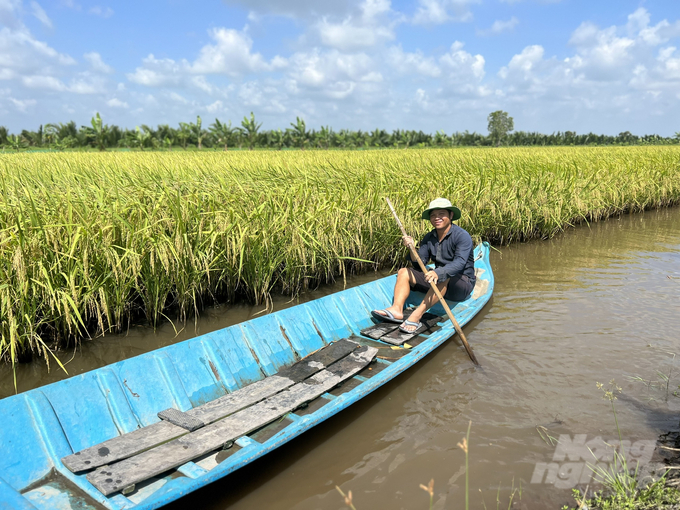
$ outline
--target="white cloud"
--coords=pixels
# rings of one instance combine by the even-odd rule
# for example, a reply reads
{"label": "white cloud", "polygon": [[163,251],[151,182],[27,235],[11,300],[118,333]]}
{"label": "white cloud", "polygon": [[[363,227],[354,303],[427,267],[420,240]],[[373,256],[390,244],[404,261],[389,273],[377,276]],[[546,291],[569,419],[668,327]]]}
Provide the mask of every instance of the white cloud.
{"label": "white cloud", "polygon": [[177,85],[182,81],[182,75],[186,73],[188,67],[186,63],[178,63],[171,59],[157,59],[151,54],[143,60],[143,66],[139,67],[132,73],[126,75],[131,82],[150,87],[168,86]]}
{"label": "white cloud", "polygon": [[215,43],[204,46],[195,62],[191,66],[191,71],[200,74],[222,74],[233,76],[262,71],[268,71],[274,69],[274,64],[267,63],[260,53],[252,53],[253,40],[244,33],[233,29],[220,28],[209,31],[210,36]]}
{"label": "white cloud", "polygon": [[354,5],[354,0],[337,0],[322,2],[315,0],[289,0],[285,1],[275,0],[224,0],[226,4],[241,6],[251,12],[253,18],[268,16],[281,16],[299,19],[312,19],[325,16],[344,16],[353,10]]}
{"label": "white cloud", "polygon": [[496,20],[489,29],[483,30],[478,30],[477,33],[479,35],[497,35],[502,33],[511,31],[518,25],[519,21],[516,17],[512,16],[509,20]]}
{"label": "white cloud", "polygon": [[352,54],[344,54],[335,49],[324,52],[317,50],[309,52],[298,52],[291,57],[288,72],[289,79],[302,86],[323,89],[334,86],[347,94],[354,90],[352,83],[359,81],[368,76],[374,76],[375,63],[366,53]]}
{"label": "white cloud", "polygon": [[65,91],[69,89],[62,81],[52,76],[33,75],[31,76],[24,76],[22,79],[23,85],[29,88],[50,90],[57,91]]}
{"label": "white cloud", "polygon": [[59,92],[69,92],[77,94],[94,94],[102,92],[104,86],[94,78],[85,74],[71,80],[68,86],[62,81],[54,76],[40,75],[31,75],[22,77],[22,82],[25,87],[32,89],[36,89],[49,90]]}
{"label": "white cloud", "polygon": [[455,81],[459,81],[463,80],[480,82],[485,77],[485,60],[483,56],[478,54],[474,56],[468,52],[462,49],[464,45],[460,41],[456,41],[452,45],[449,52],[443,55],[439,60],[442,67],[448,70],[451,78]]}
{"label": "white cloud", "polygon": [[382,41],[393,40],[394,34],[392,30],[386,27],[375,26],[363,26],[354,24],[351,19],[346,20],[340,23],[331,23],[324,19],[316,26],[322,41],[325,45],[345,51],[354,51],[369,48]]}
{"label": "white cloud", "polygon": [[206,106],[206,110],[210,113],[217,113],[222,111],[225,109],[224,106],[223,102],[221,100],[217,100],[214,102]]}
{"label": "white cloud", "polygon": [[102,58],[100,54],[96,52],[90,52],[85,54],[84,53],[84,58],[89,62],[93,70],[100,73],[109,74],[114,72],[113,68],[103,62]]}
{"label": "white cloud", "polygon": [[31,107],[36,105],[37,101],[33,99],[29,99],[21,100],[14,98],[10,97],[9,99],[15,106],[18,111],[24,113]]}
{"label": "white cloud", "polygon": [[363,50],[395,38],[394,28],[399,23],[399,19],[393,19],[390,2],[386,0],[364,0],[360,6],[360,12],[346,17],[340,21],[332,21],[325,17],[315,24],[314,28],[323,44],[333,48],[348,52]]}
{"label": "white cloud", "polygon": [[173,101],[185,105],[190,103],[190,101],[188,100],[183,96],[175,92],[169,92],[168,97]]}
{"label": "white cloud", "polygon": [[253,41],[244,32],[225,28],[217,28],[208,32],[214,43],[203,46],[194,62],[185,60],[177,61],[168,58],[158,59],[152,54],[142,60],[142,66],[137,67],[135,71],[126,75],[131,82],[150,87],[193,87],[209,93],[214,93],[216,89],[206,80],[205,75],[223,75],[236,78],[249,74],[281,70],[288,65],[288,61],[278,55],[268,62],[261,54],[252,52]]}
{"label": "white cloud", "polygon": [[109,107],[113,108],[124,109],[128,109],[129,107],[128,103],[120,100],[114,97],[114,98],[109,99],[106,103]]}
{"label": "white cloud", "polygon": [[42,7],[35,1],[31,1],[31,9],[34,16],[44,25],[49,28],[52,28],[52,22]]}
{"label": "white cloud", "polygon": [[388,62],[391,68],[402,75],[414,73],[428,77],[435,78],[441,75],[441,69],[433,57],[424,55],[421,51],[411,52],[404,52],[401,46],[391,47],[388,53]]}
{"label": "white cloud", "polygon": [[472,21],[473,15],[470,9],[470,4],[474,3],[478,3],[478,0],[418,0],[418,8],[413,18],[412,23],[426,25],[431,24],[442,24],[450,22],[467,22]]}
{"label": "white cloud", "polygon": [[75,78],[71,81],[68,90],[73,93],[78,94],[86,94],[88,95],[102,93],[105,89],[103,83],[98,79],[83,73],[81,77]]}

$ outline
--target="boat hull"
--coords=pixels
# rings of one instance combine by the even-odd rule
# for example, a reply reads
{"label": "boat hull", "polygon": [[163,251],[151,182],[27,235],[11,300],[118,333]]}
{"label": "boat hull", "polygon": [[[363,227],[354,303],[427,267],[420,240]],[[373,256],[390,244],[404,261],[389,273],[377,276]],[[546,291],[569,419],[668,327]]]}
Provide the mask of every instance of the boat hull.
{"label": "boat hull", "polygon": [[[232,451],[214,453],[137,486],[131,494],[106,497],[87,481],[86,473],[74,474],[65,467],[61,459],[76,452],[159,421],[157,413],[171,407],[185,412],[277,372],[334,341],[348,337],[359,338],[361,330],[372,325],[370,310],[390,306],[396,275],[388,277],[139,356],[21,394],[0,400],[0,415],[5,418],[0,425],[0,508],[126,508],[147,509],[158,508],[226,475],[262,456],[344,409],[394,378],[437,348],[456,332],[449,320],[396,360],[380,359],[371,371],[363,370],[349,390],[338,395],[325,394],[311,412],[286,414],[284,426],[269,437],[253,434],[239,438]],[[477,284],[471,298],[452,308],[461,327],[469,322],[487,303],[493,293],[494,281],[489,261],[489,246],[485,243],[476,248]],[[408,300],[416,305],[422,294],[412,293]],[[430,311],[442,316],[445,311],[438,305]]]}

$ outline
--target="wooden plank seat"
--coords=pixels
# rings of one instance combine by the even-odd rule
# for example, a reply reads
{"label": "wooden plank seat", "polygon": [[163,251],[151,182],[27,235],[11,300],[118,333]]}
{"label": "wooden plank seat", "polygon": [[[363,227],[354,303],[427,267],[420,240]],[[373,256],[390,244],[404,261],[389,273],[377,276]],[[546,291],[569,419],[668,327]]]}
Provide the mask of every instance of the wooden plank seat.
{"label": "wooden plank seat", "polygon": [[[207,425],[259,402],[288,388],[320,371],[360,347],[357,343],[343,338],[326,346],[288,367],[284,368],[274,375],[255,382],[210,402],[189,410],[185,414],[190,418],[202,422]],[[127,458],[189,433],[187,429],[164,420],[116,437],[62,458],[63,464],[74,473],[86,471]]]}
{"label": "wooden plank seat", "polygon": [[[430,331],[440,322],[444,321],[446,317],[437,315],[430,313],[425,313],[421,320],[422,326],[412,334],[404,333],[399,330],[399,324],[387,322],[381,322],[360,331],[362,335],[394,345],[401,345],[422,333]],[[414,309],[406,309],[404,312],[404,320],[408,319]]]}
{"label": "wooden plank seat", "polygon": [[372,347],[365,346],[357,349],[341,359],[320,370],[313,375],[270,397],[215,422],[156,447],[110,465],[103,466],[88,474],[87,479],[106,496],[179,466],[210,452],[221,448],[227,443],[256,430],[322,395],[367,366],[375,357],[378,350]]}

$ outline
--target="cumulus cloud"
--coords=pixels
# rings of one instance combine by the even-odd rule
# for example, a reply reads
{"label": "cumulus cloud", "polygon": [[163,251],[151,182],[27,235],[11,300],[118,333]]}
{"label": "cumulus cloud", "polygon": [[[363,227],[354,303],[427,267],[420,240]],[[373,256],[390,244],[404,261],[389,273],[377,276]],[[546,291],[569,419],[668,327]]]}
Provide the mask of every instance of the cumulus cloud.
{"label": "cumulus cloud", "polygon": [[280,56],[273,57],[269,62],[261,54],[252,52],[253,41],[245,32],[232,29],[217,28],[208,32],[213,42],[202,47],[195,61],[182,60],[178,61],[169,58],[157,59],[152,53],[142,61],[142,66],[137,67],[135,71],[126,75],[129,81],[149,87],[194,87],[210,93],[216,89],[206,80],[205,75],[221,75],[237,78],[250,74],[281,70],[288,65],[288,61]]}
{"label": "cumulus cloud", "polygon": [[399,23],[399,19],[392,19],[391,3],[387,0],[366,0],[359,6],[359,10],[356,14],[350,15],[339,21],[332,21],[325,17],[315,24],[315,29],[324,45],[347,52],[363,50],[375,46],[380,43],[395,39],[394,28]]}
{"label": "cumulus cloud", "polygon": [[434,78],[441,76],[441,68],[437,63],[435,58],[431,56],[425,56],[421,51],[409,52],[404,52],[401,46],[391,47],[388,53],[388,63],[393,70],[402,75],[414,73],[418,75]]}
{"label": "cumulus cloud", "polygon": [[96,52],[91,52],[84,54],[84,58],[88,61],[94,72],[109,74],[113,73],[113,68],[108,65],[104,63],[100,54]]}
{"label": "cumulus cloud", "polygon": [[124,109],[128,109],[129,107],[128,103],[119,99],[114,97],[114,98],[109,99],[106,103],[109,107],[113,108]]}
{"label": "cumulus cloud", "polygon": [[[603,27],[585,21],[574,30],[568,42],[574,50],[573,54],[562,59],[546,55],[542,45],[527,46],[498,72],[506,103],[522,103],[524,115],[540,116],[561,114],[571,117],[581,115],[590,119],[592,130],[605,117],[637,118],[637,125],[644,123],[654,124],[654,118],[669,115],[669,111],[675,110],[678,116],[677,90],[680,90],[680,59],[677,59],[675,46],[663,46],[675,36],[675,24],[664,20],[655,25],[651,25],[649,13],[642,8],[629,15],[626,25]],[[599,116],[592,115],[594,111],[602,112]],[[625,130],[622,122],[618,131]],[[633,131],[632,125],[625,128]],[[538,111],[540,104],[544,110]]]}
{"label": "cumulus cloud", "polygon": [[[186,119],[196,115],[232,115],[238,118],[252,111],[268,128],[285,127],[296,116],[302,116],[310,127],[329,124],[337,128],[413,127],[426,130],[480,128],[469,119],[482,119],[481,130],[489,110],[505,109],[515,117],[518,129],[576,129],[583,124],[597,131],[600,119],[649,118],[674,112],[680,117],[680,19],[659,20],[644,8],[635,9],[620,25],[601,25],[585,19],[571,27],[570,37],[548,44],[532,34],[528,45],[518,48],[501,65],[490,67],[483,41],[475,41],[474,51],[460,41],[464,34],[456,33],[432,43],[430,37],[401,39],[402,32],[445,32],[431,25],[471,21],[477,0],[419,0],[408,10],[387,0],[340,0],[336,2],[255,0],[222,0],[245,9],[250,25],[240,29],[225,24],[206,31],[208,40],[185,59],[170,52],[151,54],[123,70],[126,84],[113,82],[114,71],[100,54],[88,47],[80,61],[36,38],[22,22],[21,16],[40,16],[32,4],[42,0],[0,0],[0,84],[12,91],[0,96],[3,113],[24,110],[23,118],[36,118],[52,100],[55,116],[70,111],[88,114],[105,106],[114,115],[142,124]],[[279,42],[279,54],[272,56],[270,40],[263,46],[258,38],[276,15],[293,19],[297,35]],[[477,35],[490,36],[514,31],[520,24],[516,17],[500,19],[489,18],[478,26]],[[106,7],[91,10],[70,0],[70,8],[105,17]],[[580,117],[582,124],[562,125]]]}
{"label": "cumulus cloud", "polygon": [[190,67],[192,72],[199,74],[222,74],[233,76],[262,71],[269,71],[277,67],[285,66],[285,61],[280,58],[270,63],[266,62],[261,54],[252,52],[253,40],[244,33],[233,29],[219,28],[210,31],[209,34],[215,43],[203,46],[197,59]]}
{"label": "cumulus cloud", "polygon": [[171,86],[179,85],[188,69],[188,64],[185,62],[177,62],[172,59],[157,59],[151,54],[142,61],[143,65],[139,67],[132,73],[126,75],[129,81],[150,87]]}
{"label": "cumulus cloud", "polygon": [[474,3],[478,3],[478,0],[418,0],[418,7],[412,21],[415,24],[427,25],[432,24],[436,25],[451,22],[468,22],[473,20],[473,14],[470,8],[470,4]]}
{"label": "cumulus cloud", "polygon": [[335,49],[323,52],[319,50],[314,50],[310,52],[298,52],[291,57],[288,75],[290,80],[294,81],[299,85],[316,88],[336,87],[336,89],[350,93],[354,88],[355,82],[360,81],[365,77],[373,74],[375,63],[366,53],[352,54],[344,54]]}

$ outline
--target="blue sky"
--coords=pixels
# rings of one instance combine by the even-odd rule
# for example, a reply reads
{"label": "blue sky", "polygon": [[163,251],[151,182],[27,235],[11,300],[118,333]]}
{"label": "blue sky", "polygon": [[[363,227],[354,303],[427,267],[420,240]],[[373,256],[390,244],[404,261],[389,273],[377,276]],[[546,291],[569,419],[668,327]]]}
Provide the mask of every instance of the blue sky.
{"label": "blue sky", "polygon": [[655,1],[605,0],[332,0],[259,0],[146,0],[142,2],[109,2],[97,0],[0,0],[0,123],[14,132],[47,123],[74,120],[82,126],[98,111],[106,122],[128,127],[194,120],[199,114],[207,124],[217,118],[237,124],[252,111],[265,129],[284,129],[300,115],[310,127],[329,125],[336,129],[409,129],[486,132],[486,115],[501,108],[514,117],[516,130],[548,132],[569,130],[613,134],[628,130],[636,134],[655,133],[670,136],[680,130],[680,3],[676,0]]}

